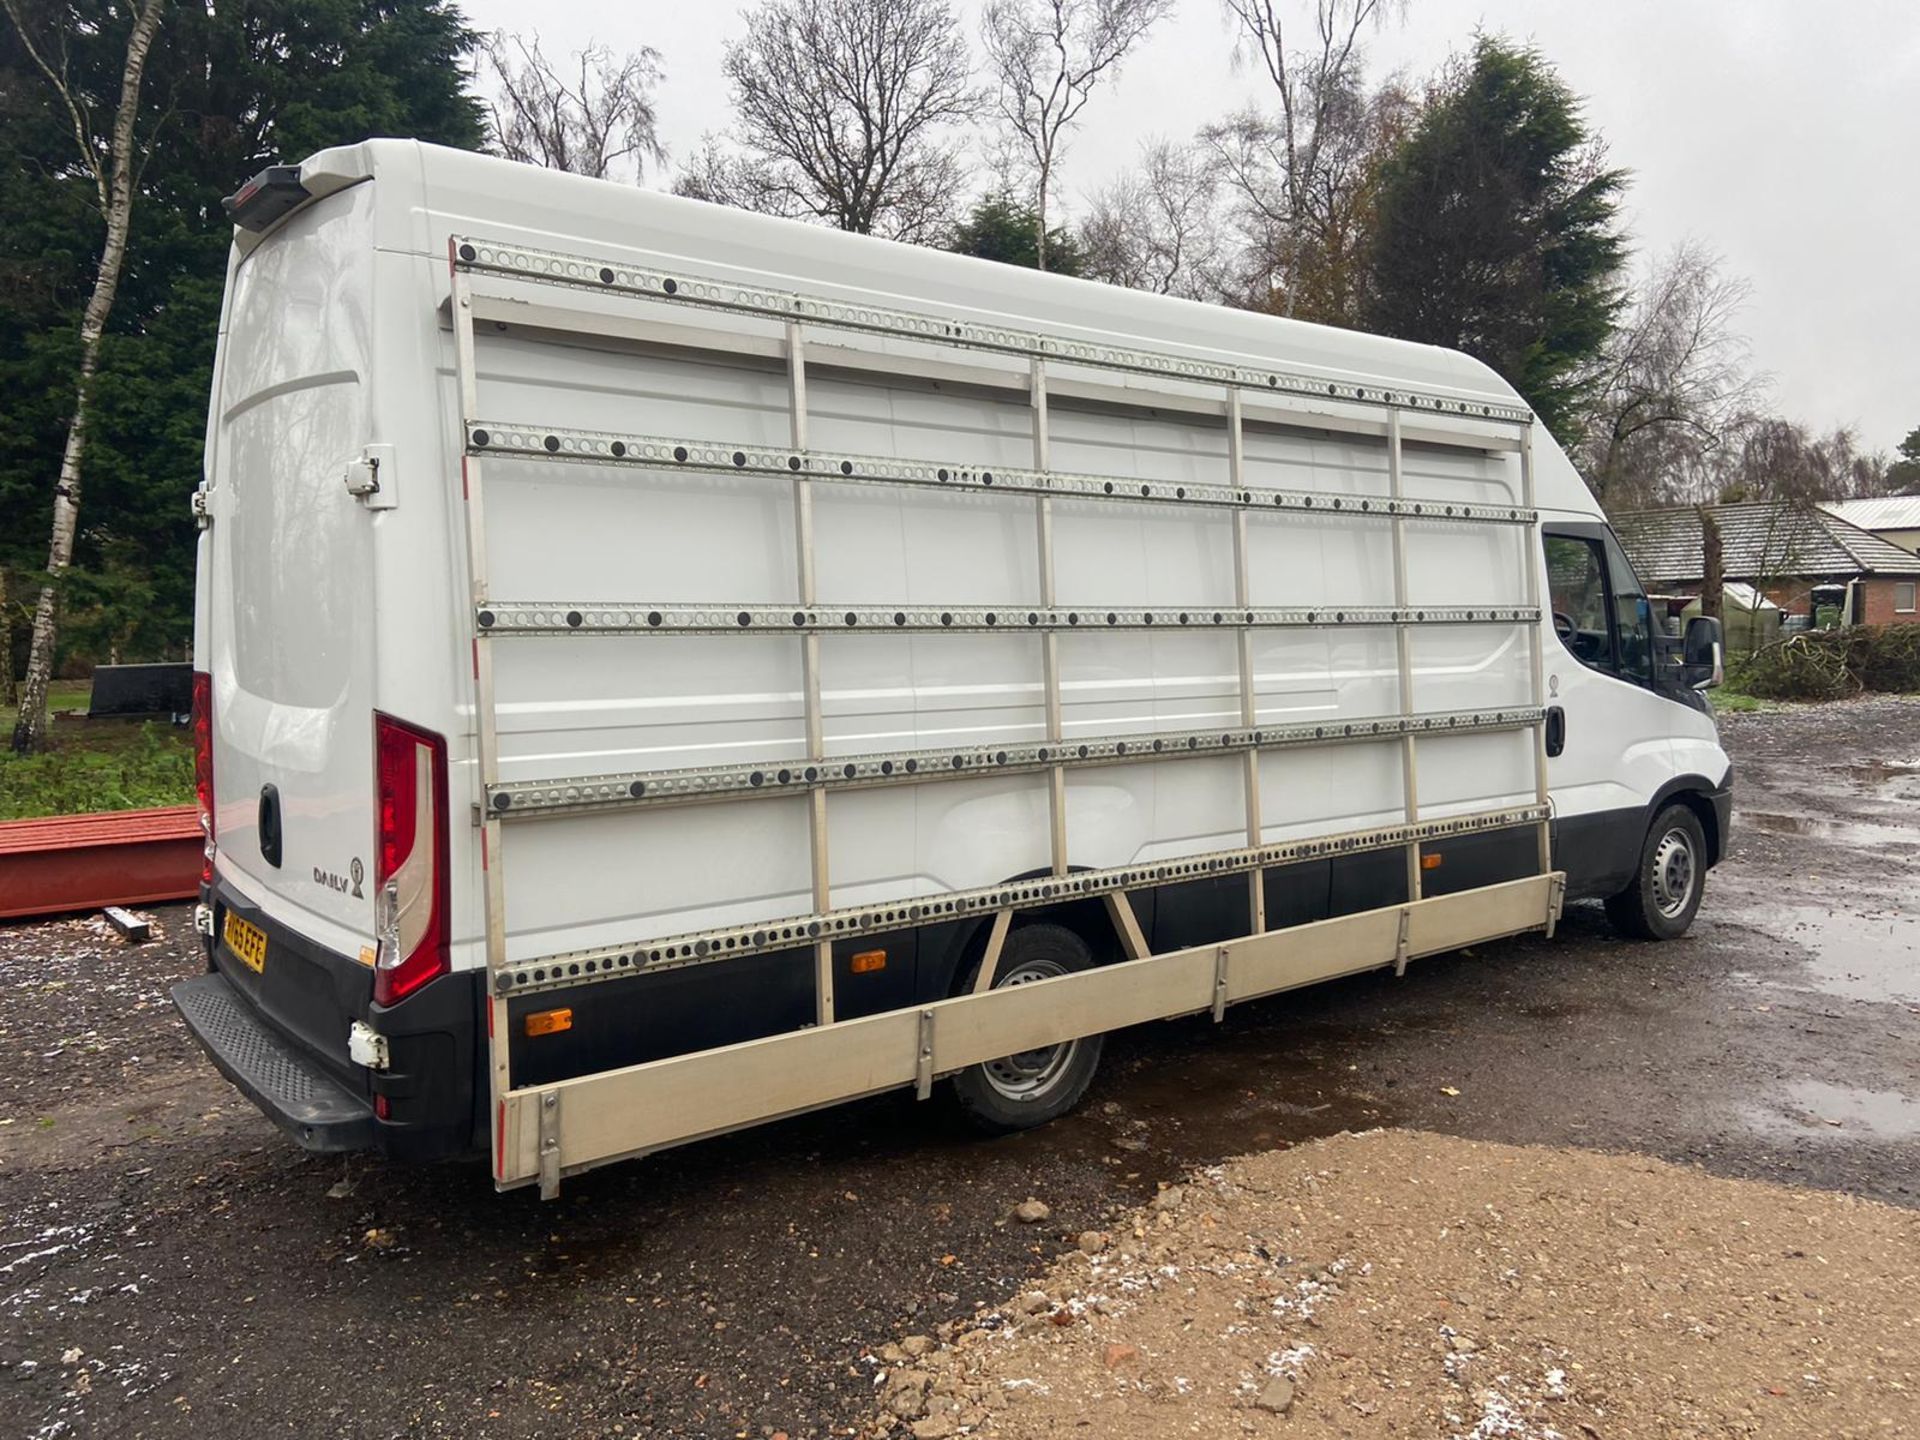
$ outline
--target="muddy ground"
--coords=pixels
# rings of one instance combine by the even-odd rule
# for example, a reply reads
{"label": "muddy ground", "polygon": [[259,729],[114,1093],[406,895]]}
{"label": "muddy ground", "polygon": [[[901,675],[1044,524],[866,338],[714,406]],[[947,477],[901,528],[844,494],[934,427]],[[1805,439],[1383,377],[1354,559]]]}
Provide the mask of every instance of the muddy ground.
{"label": "muddy ground", "polygon": [[[481,1171],[311,1159],[294,1150],[201,1060],[164,999],[166,985],[197,970],[184,908],[161,909],[162,940],[135,950],[80,920],[0,930],[0,1435],[530,1435],[789,1436],[840,1434],[873,1412],[873,1348],[1002,1302],[1078,1234],[1197,1165],[1349,1129],[1400,1125],[1479,1139],[1641,1152],[1729,1176],[1771,1179],[1920,1207],[1920,817],[1920,702],[1884,700],[1724,719],[1739,788],[1735,846],[1689,939],[1662,947],[1617,941],[1593,907],[1575,907],[1555,942],[1530,937],[1233,1010],[1223,1026],[1184,1020],[1118,1036],[1085,1109],[1043,1132],[984,1144],[939,1129],[910,1099],[889,1097],[570,1180],[558,1203],[492,1193]],[[1009,1209],[1030,1195],[1052,1206],[1043,1225],[1011,1223]]]}

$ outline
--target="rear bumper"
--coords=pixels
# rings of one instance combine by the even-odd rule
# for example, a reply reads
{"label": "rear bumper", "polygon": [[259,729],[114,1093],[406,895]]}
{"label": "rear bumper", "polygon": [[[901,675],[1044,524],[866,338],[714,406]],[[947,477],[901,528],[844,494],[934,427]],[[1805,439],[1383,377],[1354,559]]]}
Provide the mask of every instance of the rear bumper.
{"label": "rear bumper", "polygon": [[191,1031],[207,1051],[219,1070],[266,1114],[304,1148],[318,1153],[365,1149],[375,1144],[375,1117],[371,1105],[332,1078],[269,1027],[259,1017],[222,974],[215,972],[175,985],[170,994]]}
{"label": "rear bumper", "polygon": [[[437,978],[389,1008],[372,1002],[372,972],[357,959],[314,943],[247,900],[222,878],[202,892],[212,926],[205,943],[211,973],[174,988],[175,1004],[221,1071],[304,1148],[317,1151],[372,1149],[399,1161],[424,1161],[485,1154],[488,1136],[482,1099],[487,1093],[484,993],[479,972],[458,972]],[[223,938],[229,910],[264,931],[268,940],[266,964],[257,970],[237,959]],[[378,1070],[355,1063],[348,1055],[348,1030],[360,1020],[386,1040],[387,1064]]]}

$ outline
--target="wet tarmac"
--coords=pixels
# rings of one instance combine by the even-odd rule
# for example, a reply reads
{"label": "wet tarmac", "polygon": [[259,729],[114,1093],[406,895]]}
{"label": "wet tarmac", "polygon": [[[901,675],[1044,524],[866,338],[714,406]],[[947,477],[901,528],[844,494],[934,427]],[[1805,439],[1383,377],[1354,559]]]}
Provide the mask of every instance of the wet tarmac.
{"label": "wet tarmac", "polygon": [[[184,910],[161,911],[164,942],[135,952],[78,922],[0,930],[0,1134],[0,1430],[37,1435],[358,1435],[822,1436],[854,1421],[870,1404],[871,1346],[999,1300],[1081,1230],[1196,1165],[1348,1129],[1398,1125],[1486,1139],[1648,1153],[1729,1174],[1820,1186],[1914,1207],[1920,1198],[1920,703],[1883,700],[1726,720],[1737,771],[1736,839],[1691,936],[1665,946],[1619,940],[1595,906],[1571,907],[1557,938],[1523,937],[1251,1005],[1115,1035],[1086,1106],[1048,1129],[990,1143],[965,1136],[905,1096],[890,1096],[581,1176],[552,1204],[493,1193],[477,1167],[410,1168],[301,1156],[221,1081],[180,1032],[163,990],[194,967]],[[1053,1207],[1044,1225],[1012,1224],[1009,1210],[1030,1195]]]}

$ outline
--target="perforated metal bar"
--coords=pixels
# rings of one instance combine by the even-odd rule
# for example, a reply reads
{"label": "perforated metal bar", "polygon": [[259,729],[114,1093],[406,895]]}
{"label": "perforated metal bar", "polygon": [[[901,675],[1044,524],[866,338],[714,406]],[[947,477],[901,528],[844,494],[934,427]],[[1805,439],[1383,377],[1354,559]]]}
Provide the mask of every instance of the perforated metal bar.
{"label": "perforated metal bar", "polygon": [[1288,489],[1149,480],[1093,474],[1055,472],[1038,460],[1033,468],[903,459],[865,453],[811,451],[797,443],[783,449],[718,440],[548,428],[496,419],[472,422],[466,431],[469,452],[527,460],[620,466],[653,471],[778,476],[804,475],[836,482],[1067,496],[1076,499],[1388,518],[1397,515],[1426,521],[1527,525],[1537,517],[1524,507]]}
{"label": "perforated metal bar", "polygon": [[[1402,717],[1416,714],[1410,632],[1406,627],[1396,628],[1397,698]],[[1405,817],[1409,825],[1418,822],[1418,779],[1416,742],[1410,730],[1402,735],[1401,756]],[[1392,522],[1391,536],[1395,605],[1405,608],[1409,600],[1409,588],[1405,520],[1396,515]],[[1388,410],[1387,458],[1390,495],[1398,500],[1404,492],[1402,440],[1399,409]],[[1422,892],[1421,848],[1417,842],[1406,847],[1406,887],[1409,900],[1420,900]]]}
{"label": "perforated metal bar", "polygon": [[[1548,699],[1545,687],[1542,626],[1538,622],[1528,627],[1532,702],[1541,712],[1541,719],[1535,728],[1534,752],[1536,803],[1544,812],[1538,827],[1538,862],[1542,873],[1553,872],[1549,770],[1545,731],[1545,707]],[[1523,548],[1524,594],[1529,606],[1537,609],[1541,602],[1540,575],[1545,562],[1542,529],[1537,523],[1531,530],[1529,543]],[[1529,510],[1536,504],[1532,433],[1530,427],[1521,433],[1520,458],[1522,501]]]}
{"label": "perforated metal bar", "polygon": [[[1241,725],[1250,732],[1257,724],[1257,703],[1252,647],[1253,631],[1243,628],[1237,636],[1237,680]],[[1248,846],[1259,846],[1262,837],[1259,748],[1251,745],[1244,750],[1242,772]],[[1239,389],[1228,389],[1226,404],[1230,485],[1238,491],[1244,484],[1245,467],[1242,401]],[[1243,610],[1252,603],[1247,512],[1243,508],[1233,514],[1233,544],[1236,605]],[[1256,868],[1248,876],[1249,912],[1252,934],[1266,930],[1264,874]]]}
{"label": "perforated metal bar", "polygon": [[848,608],[769,605],[652,605],[646,602],[490,601],[479,607],[476,618],[481,635],[572,634],[724,634],[883,633],[906,634],[956,632],[1058,633],[1100,631],[1411,625],[1506,624],[1538,621],[1538,606],[1422,606],[1403,609],[1389,606],[1120,609],[951,606],[864,606]]}
{"label": "perforated metal bar", "polygon": [[[505,1096],[511,1091],[510,1052],[505,1040],[509,1018],[499,980],[506,962],[505,862],[502,827],[497,816],[483,809],[480,818],[485,957],[489,974],[489,1116],[504,1116]],[[481,644],[476,633],[471,640],[478,773],[482,791],[498,782],[498,739],[491,646]],[[471,294],[468,277],[454,261],[450,246],[451,299],[456,375],[464,426],[477,409],[477,375]],[[476,606],[484,602],[488,581],[482,459],[471,454],[462,457],[461,489],[471,597]],[[499,1125],[488,1124],[493,1143],[492,1163],[496,1182],[502,1178],[504,1157],[499,1150]]]}
{"label": "perforated metal bar", "polygon": [[[798,592],[800,603],[811,606],[817,596],[811,478],[803,471],[792,473]],[[806,755],[812,769],[824,754],[819,642],[816,632],[802,637],[802,694]],[[831,908],[829,839],[825,790],[817,787],[808,794],[810,878],[814,908],[823,912]],[[789,322],[784,331],[789,384],[790,442],[796,452],[804,451],[807,443],[806,343],[799,323]],[[815,945],[816,1024],[832,1024],[835,1011],[834,982],[831,942],[822,940]]]}
{"label": "perforated metal bar", "polygon": [[1471,400],[1403,386],[1377,387],[1272,367],[1229,364],[1179,354],[1063,338],[1013,327],[860,302],[845,301],[618,260],[568,254],[473,237],[455,237],[455,260],[472,272],[712,310],[805,322],[812,326],[876,334],[950,347],[1030,358],[1037,356],[1071,364],[1208,384],[1232,385],[1265,393],[1379,406],[1398,405],[1427,413],[1527,424],[1531,412],[1519,405]]}
{"label": "perforated metal bar", "polygon": [[1538,723],[1541,712],[1533,707],[1175,732],[1150,732],[969,747],[871,752],[822,760],[810,756],[721,766],[621,772],[553,780],[501,782],[489,788],[487,806],[503,820],[606,808],[681,806],[691,803],[970,779],[984,775],[1072,769],[1390,740],[1409,734],[1469,734],[1518,729]]}
{"label": "perforated metal bar", "polygon": [[1134,866],[1085,871],[810,915],[564,953],[512,964],[495,976],[496,992],[517,994],[552,990],[806,946],[819,939],[852,936],[1051,903],[1325,857],[1402,846],[1414,840],[1477,833],[1535,823],[1543,817],[1539,806],[1527,806],[1480,812],[1424,822],[1204,854]]}
{"label": "perforated metal bar", "polygon": [[[1064,768],[1056,762],[1047,767],[1050,866],[1056,876],[1068,872],[1067,800]],[[1064,727],[1057,634],[1050,631],[1042,636],[1041,648],[1044,719],[1049,746],[1057,746],[1062,739]],[[1040,492],[1036,502],[1037,566],[1041,604],[1051,608],[1057,600],[1052,505],[1049,494]],[[1030,363],[1029,382],[1033,454],[1037,473],[1046,473],[1051,463],[1045,364],[1036,357]]]}

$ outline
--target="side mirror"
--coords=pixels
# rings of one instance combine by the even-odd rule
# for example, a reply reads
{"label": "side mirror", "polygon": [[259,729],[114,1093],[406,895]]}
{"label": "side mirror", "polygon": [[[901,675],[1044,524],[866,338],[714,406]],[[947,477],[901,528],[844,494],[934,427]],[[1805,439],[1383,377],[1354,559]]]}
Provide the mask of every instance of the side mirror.
{"label": "side mirror", "polygon": [[1702,690],[1718,687],[1724,681],[1724,648],[1722,624],[1719,619],[1705,615],[1692,617],[1687,623],[1683,640],[1682,661],[1684,680],[1695,689]]}

